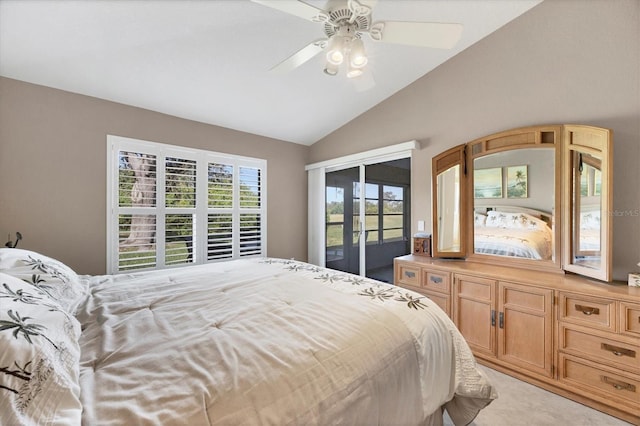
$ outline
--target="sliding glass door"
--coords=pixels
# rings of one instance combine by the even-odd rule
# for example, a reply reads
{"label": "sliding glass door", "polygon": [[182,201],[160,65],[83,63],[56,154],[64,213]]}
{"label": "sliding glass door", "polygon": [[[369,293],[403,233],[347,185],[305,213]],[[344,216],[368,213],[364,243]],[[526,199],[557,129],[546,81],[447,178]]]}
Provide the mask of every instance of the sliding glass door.
{"label": "sliding glass door", "polygon": [[410,160],[404,159],[341,169],[327,172],[325,176],[325,208],[326,212],[325,231],[325,252],[326,266],[330,268],[392,282],[393,258],[410,253],[410,230]]}
{"label": "sliding glass door", "polygon": [[360,172],[358,167],[326,173],[325,179],[326,189],[326,267],[356,274],[360,274],[360,237],[361,231],[359,218],[360,204],[359,198],[355,198],[355,188],[359,187]]}

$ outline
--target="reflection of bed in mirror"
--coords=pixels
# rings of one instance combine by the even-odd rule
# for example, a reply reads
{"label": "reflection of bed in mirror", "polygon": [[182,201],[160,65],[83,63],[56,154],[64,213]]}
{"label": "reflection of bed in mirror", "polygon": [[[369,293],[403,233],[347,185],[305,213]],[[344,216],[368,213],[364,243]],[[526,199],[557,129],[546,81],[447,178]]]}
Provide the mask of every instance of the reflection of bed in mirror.
{"label": "reflection of bed in mirror", "polygon": [[577,245],[574,249],[574,263],[591,268],[599,268],[601,260],[601,227],[600,206],[586,203],[580,206],[581,212],[577,217],[575,241]]}
{"label": "reflection of bed in mirror", "polygon": [[546,260],[551,259],[553,254],[552,245],[553,240],[552,223],[552,215],[543,211],[515,206],[476,206],[474,214],[474,252],[478,254],[487,254],[531,259]]}
{"label": "reflection of bed in mirror", "polygon": [[597,210],[593,208],[592,209],[581,212],[579,217],[580,223],[579,230],[579,245],[578,254],[587,255],[600,255],[600,215],[599,206],[596,206]]}

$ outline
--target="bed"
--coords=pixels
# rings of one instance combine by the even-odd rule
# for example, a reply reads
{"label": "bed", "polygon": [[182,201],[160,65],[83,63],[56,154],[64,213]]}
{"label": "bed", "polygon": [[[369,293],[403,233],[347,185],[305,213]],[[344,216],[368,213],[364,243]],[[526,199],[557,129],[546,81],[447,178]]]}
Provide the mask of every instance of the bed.
{"label": "bed", "polygon": [[268,258],[254,258],[167,270],[102,276],[81,276],[59,261],[28,250],[0,249],[0,414],[0,424],[173,425],[290,424],[441,424],[445,409],[455,424],[469,424],[479,411],[497,397],[496,390],[477,367],[468,346],[449,318],[427,297],[392,285],[292,260]]}
{"label": "bed", "polygon": [[541,212],[534,213],[531,209],[519,209],[512,207],[501,206],[499,209],[491,210],[485,213],[476,211],[474,217],[474,253],[486,254],[543,260],[551,259],[553,252],[552,248],[553,234],[550,227],[551,217],[545,215]]}

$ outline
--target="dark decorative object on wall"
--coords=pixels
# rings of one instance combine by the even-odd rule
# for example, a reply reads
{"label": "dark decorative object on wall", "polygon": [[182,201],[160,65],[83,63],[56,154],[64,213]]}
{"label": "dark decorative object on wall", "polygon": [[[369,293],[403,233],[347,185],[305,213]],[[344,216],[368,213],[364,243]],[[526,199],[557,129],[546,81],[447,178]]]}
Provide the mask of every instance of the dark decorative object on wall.
{"label": "dark decorative object on wall", "polygon": [[20,232],[16,232],[16,239],[15,243],[10,240],[10,235],[8,236],[9,240],[5,245],[6,247],[11,248],[15,248],[20,240],[22,239],[22,236]]}

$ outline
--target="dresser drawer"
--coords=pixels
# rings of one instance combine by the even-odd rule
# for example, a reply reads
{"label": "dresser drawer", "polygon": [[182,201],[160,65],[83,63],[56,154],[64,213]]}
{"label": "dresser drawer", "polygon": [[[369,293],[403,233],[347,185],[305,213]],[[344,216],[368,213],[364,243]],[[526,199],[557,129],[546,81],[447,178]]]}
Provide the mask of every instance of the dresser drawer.
{"label": "dresser drawer", "polygon": [[640,408],[640,376],[625,373],[621,371],[613,372],[601,367],[597,364],[575,357],[560,353],[560,381],[588,392],[594,395],[598,395],[607,402],[614,404],[620,404],[626,406],[630,406],[636,409]]}
{"label": "dresser drawer", "polygon": [[399,284],[403,284],[412,286],[416,287],[420,287],[420,269],[419,267],[403,264],[399,264],[396,278]]}
{"label": "dresser drawer", "polygon": [[615,301],[607,299],[594,298],[560,292],[560,309],[559,314],[560,320],[569,322],[607,330],[614,332],[616,331],[615,322],[616,313],[615,306]]}
{"label": "dresser drawer", "polygon": [[450,294],[450,275],[448,272],[444,272],[433,270],[428,270],[422,269],[422,287],[430,290],[437,291],[443,293]]}
{"label": "dresser drawer", "polygon": [[624,369],[632,372],[636,374],[640,374],[640,345],[619,341],[614,338],[608,338],[589,331],[561,325],[559,336],[559,349],[576,355],[588,357],[594,361],[603,362],[610,366]]}
{"label": "dresser drawer", "polygon": [[636,337],[640,337],[640,305],[624,302],[620,302],[620,332],[623,334],[632,336]]}
{"label": "dresser drawer", "polygon": [[451,317],[451,309],[450,296],[432,292],[426,293],[425,291],[425,295],[442,309],[447,315],[447,316]]}

